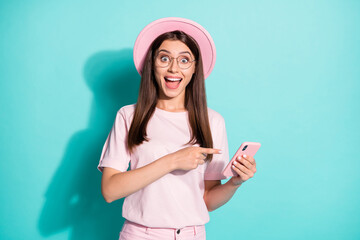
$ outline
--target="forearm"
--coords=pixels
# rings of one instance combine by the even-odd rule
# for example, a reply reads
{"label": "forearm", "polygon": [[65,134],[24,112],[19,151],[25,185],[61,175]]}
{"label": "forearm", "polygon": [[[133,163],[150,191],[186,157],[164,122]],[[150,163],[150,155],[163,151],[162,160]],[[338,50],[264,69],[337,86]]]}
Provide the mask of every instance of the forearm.
{"label": "forearm", "polygon": [[236,191],[241,185],[234,185],[230,179],[229,181],[224,184],[221,184],[214,187],[210,189],[204,197],[205,202],[209,212],[214,210],[220,207],[229,201],[232,197]]}
{"label": "forearm", "polygon": [[109,203],[116,200],[127,196],[143,188],[152,183],[173,170],[173,166],[170,160],[165,156],[143,167],[128,171],[119,173],[113,175],[103,183],[102,189],[103,195],[105,199]]}

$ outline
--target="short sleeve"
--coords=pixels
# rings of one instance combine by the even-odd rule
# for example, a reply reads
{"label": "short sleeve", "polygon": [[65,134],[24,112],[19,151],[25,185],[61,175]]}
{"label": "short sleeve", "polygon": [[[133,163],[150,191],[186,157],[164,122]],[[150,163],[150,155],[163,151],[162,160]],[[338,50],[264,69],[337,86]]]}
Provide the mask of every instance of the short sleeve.
{"label": "short sleeve", "polygon": [[126,144],[128,132],[128,128],[126,116],[124,109],[125,108],[121,108],[117,113],[113,126],[109,134],[103,147],[100,159],[98,166],[98,170],[102,172],[104,167],[110,167],[123,172],[127,170],[130,160],[130,155],[127,149]]}
{"label": "short sleeve", "polygon": [[223,150],[221,154],[214,154],[212,161],[208,165],[205,172],[204,180],[219,180],[228,178],[221,173],[225,168],[229,161],[229,154],[227,137],[225,123],[224,118],[219,114],[211,129],[213,138],[213,148],[219,149]]}

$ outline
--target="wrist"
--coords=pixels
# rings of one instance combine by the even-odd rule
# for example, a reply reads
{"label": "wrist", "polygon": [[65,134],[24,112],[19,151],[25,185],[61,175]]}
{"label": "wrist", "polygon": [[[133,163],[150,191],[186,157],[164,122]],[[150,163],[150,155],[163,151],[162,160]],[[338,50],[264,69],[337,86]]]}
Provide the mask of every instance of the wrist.
{"label": "wrist", "polygon": [[169,155],[166,155],[160,158],[159,161],[161,162],[162,166],[166,166],[164,167],[166,168],[168,172],[172,172],[172,171],[176,170],[176,164],[174,160],[171,156],[171,154],[167,154]]}
{"label": "wrist", "polygon": [[231,178],[230,179],[227,183],[228,184],[232,187],[235,188],[237,188],[241,186],[243,182],[237,183],[239,182],[234,182],[234,178],[233,177]]}

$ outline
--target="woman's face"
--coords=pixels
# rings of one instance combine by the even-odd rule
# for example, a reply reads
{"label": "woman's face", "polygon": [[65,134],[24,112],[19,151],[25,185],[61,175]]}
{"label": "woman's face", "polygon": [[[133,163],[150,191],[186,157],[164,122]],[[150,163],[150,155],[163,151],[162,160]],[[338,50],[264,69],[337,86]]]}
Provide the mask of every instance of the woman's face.
{"label": "woman's face", "polygon": [[[190,81],[195,70],[195,62],[193,62],[189,68],[185,69],[180,68],[176,58],[183,62],[179,64],[182,64],[195,59],[193,54],[186,44],[178,40],[165,40],[158,49],[155,54],[154,65],[154,73],[159,89],[160,99],[177,99],[181,100],[185,99],[185,89]],[[161,65],[167,65],[163,62],[171,61],[168,66],[164,67],[159,66],[159,61],[161,61]]]}

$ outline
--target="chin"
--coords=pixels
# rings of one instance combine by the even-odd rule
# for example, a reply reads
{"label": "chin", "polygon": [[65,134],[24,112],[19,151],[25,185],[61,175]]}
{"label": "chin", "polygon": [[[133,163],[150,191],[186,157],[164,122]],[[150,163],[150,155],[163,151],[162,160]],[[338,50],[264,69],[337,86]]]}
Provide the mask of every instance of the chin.
{"label": "chin", "polygon": [[180,95],[181,94],[177,92],[175,93],[164,92],[164,96],[166,96],[168,98],[174,98]]}
{"label": "chin", "polygon": [[183,89],[178,89],[172,90],[166,89],[166,86],[164,91],[163,89],[163,92],[164,96],[168,97],[169,98],[174,98],[180,95],[183,91]]}

